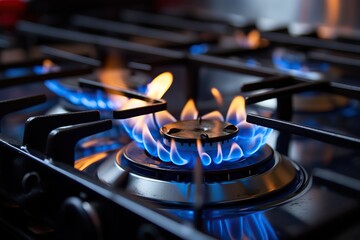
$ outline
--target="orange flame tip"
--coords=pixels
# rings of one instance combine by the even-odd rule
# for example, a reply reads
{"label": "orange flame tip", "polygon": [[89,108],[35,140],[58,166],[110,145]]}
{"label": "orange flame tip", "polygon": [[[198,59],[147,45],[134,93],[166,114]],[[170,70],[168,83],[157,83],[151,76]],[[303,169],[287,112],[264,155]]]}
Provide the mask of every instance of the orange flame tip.
{"label": "orange flame tip", "polygon": [[170,123],[175,122],[177,121],[175,117],[167,111],[165,110],[166,111],[162,111],[155,113],[155,116],[157,124],[161,127],[165,125],[166,124]]}
{"label": "orange flame tip", "polygon": [[232,101],[230,105],[227,113],[226,120],[232,123],[236,124],[244,120],[245,120],[246,116],[245,105],[245,101],[244,97],[240,96],[236,96]]}
{"label": "orange flame tip", "polygon": [[211,112],[206,114],[201,117],[202,119],[215,120],[224,121],[224,118],[222,114],[218,111],[213,111]]}
{"label": "orange flame tip", "polygon": [[164,72],[156,77],[148,86],[148,91],[147,96],[151,97],[152,98],[158,99],[162,98],[164,94],[165,94],[172,84],[173,80],[173,75],[169,72]]}
{"label": "orange flame tip", "polygon": [[124,70],[122,61],[118,55],[114,53],[110,53],[110,55],[106,58],[105,63],[103,68],[99,69],[98,74],[98,76],[101,82],[107,85],[113,86],[121,88],[127,88],[127,84],[125,80],[125,72]]}
{"label": "orange flame tip", "polygon": [[125,103],[121,109],[128,109],[140,107],[145,105],[146,103],[144,101],[137,99],[130,99],[129,101]]}
{"label": "orange flame tip", "polygon": [[86,157],[82,158],[76,161],[74,167],[79,170],[81,171],[83,170],[92,164],[105,158],[108,154],[103,152]]}
{"label": "orange flame tip", "polygon": [[[168,90],[172,83],[173,78],[171,73],[169,72],[165,72],[156,77],[148,86],[148,91],[147,96],[158,99],[162,97],[166,92]],[[147,105],[145,104],[147,103],[141,100],[135,99],[132,98],[124,104],[123,105],[121,109],[130,109],[139,107]]]}
{"label": "orange flame tip", "polygon": [[211,92],[214,97],[216,101],[218,106],[222,106],[223,104],[223,99],[221,94],[217,88],[211,88]]}
{"label": "orange flame tip", "polygon": [[189,99],[185,106],[184,107],[181,113],[180,119],[183,120],[192,120],[197,119],[198,115],[198,112],[196,108],[195,103],[193,99]]}
{"label": "orange flame tip", "polygon": [[255,30],[251,30],[253,31],[250,31],[247,38],[249,47],[251,48],[255,48],[259,47],[259,45],[261,41],[261,39],[259,31]]}
{"label": "orange flame tip", "polygon": [[48,68],[50,68],[56,65],[49,59],[45,59],[43,62],[43,67]]}

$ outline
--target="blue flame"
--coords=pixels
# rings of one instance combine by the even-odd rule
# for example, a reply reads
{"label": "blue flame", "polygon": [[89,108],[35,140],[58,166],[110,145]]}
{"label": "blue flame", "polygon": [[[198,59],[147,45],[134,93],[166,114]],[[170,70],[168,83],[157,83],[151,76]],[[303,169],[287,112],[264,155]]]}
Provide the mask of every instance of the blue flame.
{"label": "blue flame", "polygon": [[209,45],[205,43],[200,43],[202,44],[195,44],[191,46],[190,45],[189,52],[192,54],[196,55],[200,54],[204,54],[204,53],[208,52],[209,48]]}
{"label": "blue flame", "polygon": [[300,52],[292,51],[287,49],[281,48],[276,48],[272,55],[272,61],[275,67],[280,70],[284,71],[295,76],[303,77],[316,80],[322,78],[322,73],[327,72],[330,68],[329,64],[323,62],[319,63],[309,62],[304,54]]}
{"label": "blue flame", "polygon": [[[271,129],[248,123],[243,120],[239,123],[239,119],[231,115],[229,120],[235,123],[239,129],[238,135],[227,141],[221,142],[196,144],[194,143],[188,144],[166,139],[160,134],[160,130],[161,126],[157,124],[159,122],[157,113],[152,115],[141,116],[134,119],[127,119],[122,122],[124,128],[132,139],[136,141],[140,147],[147,151],[151,155],[165,162],[171,162],[177,165],[185,165],[191,167],[199,156],[203,166],[210,166],[224,162],[240,161],[244,160],[259,150],[266,142],[266,140],[273,130]],[[170,121],[176,121],[174,118]]]}
{"label": "blue flame", "polygon": [[208,220],[206,223],[206,230],[211,234],[222,239],[263,239],[261,240],[270,239],[278,239],[276,233],[264,214],[260,212],[256,213],[243,216],[224,219],[221,218],[212,220]]}
{"label": "blue flame", "polygon": [[249,58],[247,59],[246,60],[246,64],[251,67],[256,67],[260,65],[261,64],[257,61],[255,61],[257,60],[253,58]]}
{"label": "blue flame", "polygon": [[[220,239],[248,239],[277,240],[278,237],[274,229],[264,213],[262,212],[250,213],[252,214],[237,216],[232,216],[225,213],[220,215],[222,217],[216,216],[220,214],[211,212],[207,216],[204,221],[205,232],[211,235]],[[181,218],[189,221],[193,221],[194,217],[194,212],[191,210],[172,210],[171,212]],[[233,211],[236,212],[236,209]]]}
{"label": "blue flame", "polygon": [[122,105],[118,102],[112,101],[108,94],[100,90],[93,92],[85,92],[65,86],[56,80],[49,80],[44,83],[48,88],[59,96],[65,99],[74,105],[86,107],[87,109],[102,110],[112,110],[119,109]]}
{"label": "blue flame", "polygon": [[47,73],[47,72],[45,69],[45,67],[38,65],[40,66],[28,67],[20,67],[10,68],[3,71],[3,74],[5,78],[11,78],[22,77],[34,74],[39,75],[41,75]]}
{"label": "blue flame", "polygon": [[[100,90],[95,91],[87,92],[67,86],[63,85],[60,81],[56,80],[49,80],[44,83],[48,88],[59,96],[71,103],[77,106],[81,106],[91,110],[99,110],[108,111],[120,109],[122,105],[122,101],[114,101],[112,95]],[[42,66],[35,66],[33,69],[34,73],[40,75],[49,72],[57,72],[60,68],[56,66],[53,68],[49,68]],[[145,89],[144,86],[139,86],[138,90],[141,94],[146,91],[146,87]]]}
{"label": "blue flame", "polygon": [[3,74],[5,78],[12,78],[25,76],[31,74],[31,70],[29,68],[21,67],[23,68],[18,67],[20,68],[12,68],[4,70]]}

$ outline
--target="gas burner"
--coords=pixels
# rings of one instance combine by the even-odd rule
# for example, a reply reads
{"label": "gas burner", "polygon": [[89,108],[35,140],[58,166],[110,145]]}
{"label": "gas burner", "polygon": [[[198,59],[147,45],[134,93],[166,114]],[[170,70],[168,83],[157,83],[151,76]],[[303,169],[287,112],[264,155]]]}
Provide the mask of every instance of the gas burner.
{"label": "gas burner", "polygon": [[[207,208],[231,205],[242,211],[266,209],[288,201],[306,190],[309,185],[310,180],[307,174],[300,166],[274,151],[269,146],[265,145],[265,141],[271,130],[245,122],[245,101],[243,97],[238,96],[233,99],[225,119],[219,111],[211,112],[198,119],[198,113],[193,99],[187,102],[181,113],[180,120],[176,120],[169,112],[164,111],[128,119],[121,121],[134,141],[109,156],[97,169],[97,176],[103,182],[117,187],[124,177],[128,175],[126,190],[133,194],[166,206],[192,207],[198,203],[197,197],[201,188],[204,198],[203,203]],[[164,73],[153,80],[152,85],[157,87],[147,92],[148,96],[162,97],[168,88],[163,89],[158,93],[159,85],[171,86],[172,75]]]}
{"label": "gas burner", "polygon": [[[231,162],[225,162],[215,167],[204,167],[202,187],[205,196],[204,201],[205,207],[234,206],[240,211],[267,209],[289,201],[300,195],[310,186],[311,179],[301,166],[276,152],[266,144],[253,155],[241,161]],[[112,155],[98,168],[97,175],[100,180],[110,185],[115,185],[125,171],[130,171],[126,190],[133,194],[167,206],[191,207],[195,202],[195,195],[196,187],[192,177],[194,173],[192,169],[159,160],[150,156],[134,141]]]}

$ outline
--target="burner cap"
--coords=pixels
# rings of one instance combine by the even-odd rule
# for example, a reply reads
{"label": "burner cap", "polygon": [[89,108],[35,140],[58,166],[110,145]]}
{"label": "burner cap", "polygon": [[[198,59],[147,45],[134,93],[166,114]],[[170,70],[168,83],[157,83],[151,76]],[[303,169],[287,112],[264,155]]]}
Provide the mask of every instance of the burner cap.
{"label": "burner cap", "polygon": [[230,123],[216,120],[206,120],[198,119],[200,120],[195,120],[179,121],[167,124],[162,127],[160,131],[161,135],[166,139],[170,140],[172,139],[177,142],[186,143],[195,143],[199,139],[205,143],[219,142],[228,140],[236,136],[239,130],[236,126]]}

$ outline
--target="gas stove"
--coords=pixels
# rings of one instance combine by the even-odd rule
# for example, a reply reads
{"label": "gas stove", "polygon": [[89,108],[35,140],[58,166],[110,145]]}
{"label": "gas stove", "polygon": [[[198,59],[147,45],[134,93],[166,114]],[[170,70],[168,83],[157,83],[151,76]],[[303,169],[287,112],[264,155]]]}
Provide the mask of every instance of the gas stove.
{"label": "gas stove", "polygon": [[357,123],[360,119],[358,57],[359,40],[353,39],[321,39],[315,32],[294,36],[285,28],[266,31],[253,24],[250,19],[242,18],[241,25],[232,19],[211,16],[200,11],[155,13],[140,10],[112,9],[105,11],[87,11],[64,15],[46,15],[36,20],[19,20],[11,31],[4,32],[5,49],[1,49],[0,84],[0,154],[0,198],[1,202],[0,219],[1,233],[9,239],[113,239],[123,236],[133,239],[300,239],[308,237],[343,239],[359,237],[359,169],[360,130]]}

